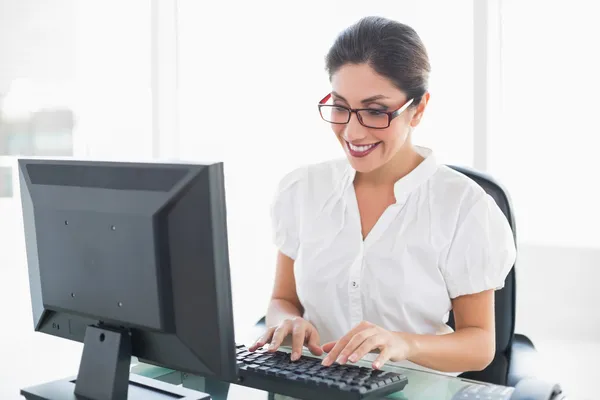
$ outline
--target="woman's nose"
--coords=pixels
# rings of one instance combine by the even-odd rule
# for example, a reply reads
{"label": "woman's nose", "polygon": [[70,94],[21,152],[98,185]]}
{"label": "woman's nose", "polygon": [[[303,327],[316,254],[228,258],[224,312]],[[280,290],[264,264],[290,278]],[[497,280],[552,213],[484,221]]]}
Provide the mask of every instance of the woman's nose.
{"label": "woman's nose", "polygon": [[350,121],[345,125],[344,134],[344,138],[349,142],[357,141],[363,139],[367,136],[366,128],[358,122],[358,117],[353,113],[351,116]]}

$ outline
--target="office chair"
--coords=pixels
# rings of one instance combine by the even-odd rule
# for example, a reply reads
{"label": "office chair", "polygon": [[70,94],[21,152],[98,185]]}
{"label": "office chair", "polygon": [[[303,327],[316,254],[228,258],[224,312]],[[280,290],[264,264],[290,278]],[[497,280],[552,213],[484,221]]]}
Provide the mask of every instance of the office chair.
{"label": "office chair", "polygon": [[[527,336],[515,333],[516,307],[516,286],[515,263],[506,278],[504,288],[495,292],[496,356],[488,367],[481,371],[464,372],[461,376],[467,378],[501,385],[514,386],[524,378],[534,378],[539,377],[537,371],[537,352],[532,342]],[[481,186],[495,201],[506,217],[511,227],[516,245],[516,227],[512,203],[508,191],[498,182],[488,175],[470,168],[449,165],[449,167],[467,176]],[[451,311],[449,325],[454,329],[454,319]]]}
{"label": "office chair", "polygon": [[[505,279],[505,287],[495,292],[496,353],[495,357],[488,367],[481,371],[470,371],[459,375],[462,377],[490,383],[515,387],[523,378],[538,378],[537,367],[537,352],[531,340],[524,335],[515,333],[516,305],[516,289],[515,264]],[[494,199],[506,217],[511,227],[516,244],[516,229],[512,204],[507,190],[490,176],[470,168],[449,165],[449,167],[465,175],[476,182]],[[263,317],[254,328],[265,329],[265,318]],[[450,312],[449,324],[454,330],[454,320],[452,312]]]}

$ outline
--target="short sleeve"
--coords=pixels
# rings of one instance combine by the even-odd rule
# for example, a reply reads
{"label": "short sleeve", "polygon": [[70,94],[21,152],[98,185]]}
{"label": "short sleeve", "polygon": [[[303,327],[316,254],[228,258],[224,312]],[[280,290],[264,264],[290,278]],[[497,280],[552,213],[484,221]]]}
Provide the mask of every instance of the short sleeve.
{"label": "short sleeve", "polygon": [[285,176],[278,184],[271,208],[271,216],[273,235],[273,242],[282,253],[295,260],[297,256],[299,245],[299,233],[298,214],[299,190],[303,174],[301,170],[295,170]]}
{"label": "short sleeve", "polygon": [[450,298],[455,298],[462,295],[477,293],[491,289],[497,290],[504,287],[506,277],[514,264],[516,256],[516,248],[511,228],[505,216],[492,198],[484,193],[481,198],[473,205],[457,228],[449,248],[445,262],[442,266],[442,272],[444,276]]}

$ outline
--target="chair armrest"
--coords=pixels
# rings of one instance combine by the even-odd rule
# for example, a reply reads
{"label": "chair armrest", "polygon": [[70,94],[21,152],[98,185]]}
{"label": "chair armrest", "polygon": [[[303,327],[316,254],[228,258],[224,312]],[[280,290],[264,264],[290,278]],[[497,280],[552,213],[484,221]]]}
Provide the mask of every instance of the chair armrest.
{"label": "chair armrest", "polygon": [[559,384],[551,382],[543,381],[536,379],[525,378],[519,382],[509,400],[527,400],[531,399],[550,400],[566,400],[566,396]]}
{"label": "chair armrest", "polygon": [[504,353],[497,353],[491,363],[482,371],[468,371],[458,375],[463,378],[479,381],[500,385],[506,385],[507,381],[507,376],[509,365],[507,357]]}
{"label": "chair armrest", "polygon": [[527,336],[515,333],[510,353],[510,362],[508,374],[507,385],[514,387],[521,381],[527,378],[541,379],[540,370],[541,372],[539,355],[532,342]]}

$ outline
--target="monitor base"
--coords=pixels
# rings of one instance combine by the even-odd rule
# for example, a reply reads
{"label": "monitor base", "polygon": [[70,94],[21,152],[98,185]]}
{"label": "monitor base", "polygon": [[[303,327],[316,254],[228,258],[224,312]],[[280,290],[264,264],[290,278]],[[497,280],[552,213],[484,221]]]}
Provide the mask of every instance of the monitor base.
{"label": "monitor base", "polygon": [[28,400],[79,400],[83,399],[94,400],[165,400],[173,399],[198,400],[211,399],[206,394],[144,377],[130,373],[131,355],[131,336],[129,330],[102,325],[100,326],[88,326],[85,334],[83,351],[78,373],[76,377],[52,382],[21,390],[21,395]]}
{"label": "monitor base", "polygon": [[[168,400],[172,399],[183,400],[210,400],[210,395],[189,389],[169,384],[152,379],[137,375],[131,373],[129,381],[128,392],[126,396],[121,399],[126,400]],[[81,398],[75,394],[75,390],[76,378],[70,378],[39,385],[21,390],[21,395],[27,400],[80,400]]]}

